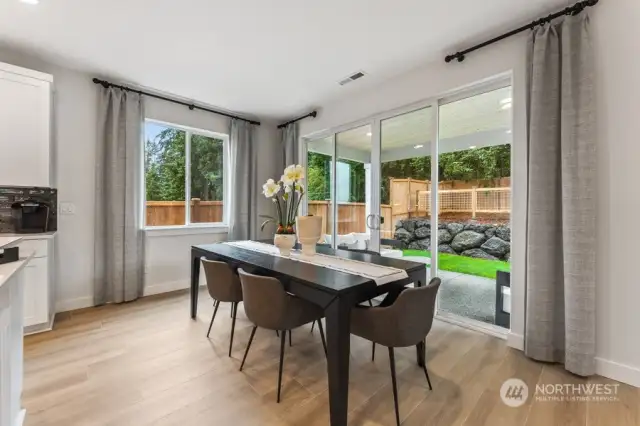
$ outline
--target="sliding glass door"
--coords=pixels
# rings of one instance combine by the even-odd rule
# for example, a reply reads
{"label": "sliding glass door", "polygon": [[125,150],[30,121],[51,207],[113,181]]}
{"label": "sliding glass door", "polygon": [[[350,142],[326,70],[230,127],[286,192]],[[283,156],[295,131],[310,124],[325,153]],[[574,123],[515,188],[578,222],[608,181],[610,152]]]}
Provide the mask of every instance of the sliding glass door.
{"label": "sliding glass door", "polygon": [[323,216],[325,226],[325,243],[337,248],[366,249],[388,256],[424,263],[430,275],[443,279],[438,302],[439,315],[477,324],[509,326],[510,302],[509,281],[511,242],[510,222],[511,200],[511,173],[512,99],[510,81],[500,80],[456,94],[392,111],[305,141],[309,192],[306,213]]}

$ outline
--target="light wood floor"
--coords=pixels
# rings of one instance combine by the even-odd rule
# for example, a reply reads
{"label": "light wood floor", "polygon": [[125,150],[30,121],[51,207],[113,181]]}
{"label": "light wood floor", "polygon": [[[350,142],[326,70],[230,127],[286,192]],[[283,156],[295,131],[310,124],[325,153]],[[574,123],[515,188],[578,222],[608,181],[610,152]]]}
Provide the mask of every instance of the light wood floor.
{"label": "light wood floor", "polygon": [[[174,425],[187,426],[210,425],[329,425],[326,365],[318,333],[310,334],[309,327],[293,331],[293,348],[286,347],[282,403],[275,403],[276,393],[279,341],[273,332],[258,330],[244,372],[237,371],[251,327],[240,307],[232,359],[227,356],[230,323],[229,306],[221,306],[209,340],[205,336],[212,309],[208,295],[201,294],[198,321],[191,321],[188,316],[188,294],[181,292],[141,300],[130,304],[95,308],[59,315],[53,332],[27,337],[25,343],[25,381],[24,404],[27,409],[27,425]],[[429,392],[422,371],[415,365],[415,349],[398,350],[396,357],[403,425],[542,425],[601,425],[612,426],[639,425],[640,391],[621,384],[617,402],[579,403],[529,401],[521,408],[509,408],[500,401],[499,389],[505,379],[518,376],[533,389],[536,383],[586,383],[558,367],[532,362],[516,351],[506,348],[504,341],[437,321],[427,340],[427,359],[434,390]],[[375,363],[370,361],[370,344],[352,336],[349,420],[351,425],[394,425],[393,403],[387,352],[379,346]],[[608,379],[594,378],[590,382],[609,383]]]}

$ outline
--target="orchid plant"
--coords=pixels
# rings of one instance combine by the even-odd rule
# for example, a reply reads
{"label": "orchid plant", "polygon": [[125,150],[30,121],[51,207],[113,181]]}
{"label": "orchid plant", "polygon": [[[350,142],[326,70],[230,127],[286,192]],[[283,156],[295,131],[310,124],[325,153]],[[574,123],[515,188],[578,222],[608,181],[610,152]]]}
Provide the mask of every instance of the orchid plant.
{"label": "orchid plant", "polygon": [[290,165],[285,170],[279,181],[275,181],[270,178],[263,186],[263,193],[265,197],[270,198],[276,206],[277,216],[260,215],[260,217],[266,219],[261,226],[261,231],[268,223],[272,222],[278,224],[276,234],[294,234],[295,232],[293,227],[301,199],[305,193],[303,184],[301,182],[305,177],[305,169],[300,165]]}

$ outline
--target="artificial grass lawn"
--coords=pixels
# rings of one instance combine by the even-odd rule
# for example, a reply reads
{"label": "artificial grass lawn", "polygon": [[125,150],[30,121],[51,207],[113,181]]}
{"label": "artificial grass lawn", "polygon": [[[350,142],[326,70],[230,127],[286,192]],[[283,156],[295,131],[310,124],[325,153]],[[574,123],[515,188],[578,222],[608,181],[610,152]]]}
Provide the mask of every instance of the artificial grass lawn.
{"label": "artificial grass lawn", "polygon": [[[510,271],[510,263],[505,261],[480,259],[444,253],[439,254],[439,269],[448,271],[489,278],[496,279],[496,271]],[[430,251],[422,250],[414,250],[408,249],[403,251],[403,256],[410,256],[431,257]]]}

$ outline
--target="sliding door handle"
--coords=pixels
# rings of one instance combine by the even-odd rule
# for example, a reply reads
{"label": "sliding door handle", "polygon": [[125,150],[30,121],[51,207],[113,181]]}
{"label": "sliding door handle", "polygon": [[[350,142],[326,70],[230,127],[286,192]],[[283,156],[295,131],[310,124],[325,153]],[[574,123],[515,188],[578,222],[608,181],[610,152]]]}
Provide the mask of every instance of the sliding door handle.
{"label": "sliding door handle", "polygon": [[371,229],[375,229],[375,226],[374,223],[370,220],[374,218],[374,216],[373,214],[369,214],[366,219],[366,224],[367,228]]}

